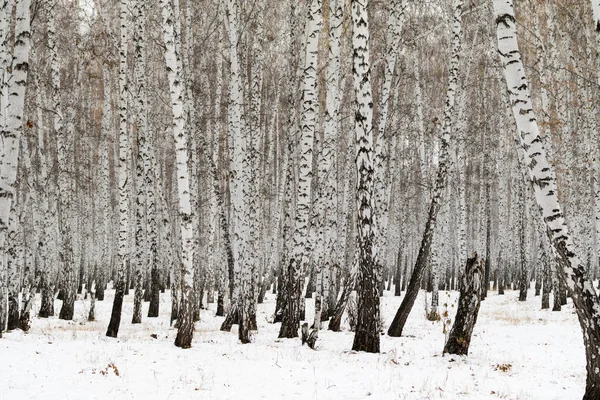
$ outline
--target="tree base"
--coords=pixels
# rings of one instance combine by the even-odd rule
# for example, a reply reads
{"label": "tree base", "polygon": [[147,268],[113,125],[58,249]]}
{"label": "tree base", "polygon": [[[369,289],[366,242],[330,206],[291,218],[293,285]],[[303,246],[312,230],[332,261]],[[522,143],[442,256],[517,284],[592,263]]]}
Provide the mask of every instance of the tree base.
{"label": "tree base", "polygon": [[361,332],[357,331],[355,334],[354,339],[352,350],[355,351],[362,351],[372,353],[380,353],[380,341],[379,334],[372,335],[367,332]]}
{"label": "tree base", "polygon": [[467,264],[462,279],[458,307],[454,323],[450,332],[448,340],[444,348],[443,353],[458,355],[468,355],[468,352],[472,334],[477,318],[483,292],[484,267],[482,262],[478,262],[478,258],[475,252],[472,257],[467,260]]}
{"label": "tree base", "polygon": [[66,298],[63,302],[61,309],[59,313],[59,319],[64,320],[73,320],[74,312],[74,305],[75,299],[74,295],[68,294],[67,294]]}
{"label": "tree base", "polygon": [[239,324],[239,312],[237,303],[233,303],[230,310],[222,324],[220,328],[221,331],[230,332],[233,325],[235,324]]}

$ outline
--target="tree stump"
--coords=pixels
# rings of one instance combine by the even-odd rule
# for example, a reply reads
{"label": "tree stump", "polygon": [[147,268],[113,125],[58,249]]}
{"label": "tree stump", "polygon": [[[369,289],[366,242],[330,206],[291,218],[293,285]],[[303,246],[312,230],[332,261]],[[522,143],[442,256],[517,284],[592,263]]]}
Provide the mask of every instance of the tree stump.
{"label": "tree stump", "polygon": [[474,326],[476,322],[483,292],[484,267],[482,262],[478,260],[477,252],[472,257],[467,260],[465,271],[462,278],[458,308],[454,323],[443,351],[445,353],[460,355],[468,355],[468,351]]}

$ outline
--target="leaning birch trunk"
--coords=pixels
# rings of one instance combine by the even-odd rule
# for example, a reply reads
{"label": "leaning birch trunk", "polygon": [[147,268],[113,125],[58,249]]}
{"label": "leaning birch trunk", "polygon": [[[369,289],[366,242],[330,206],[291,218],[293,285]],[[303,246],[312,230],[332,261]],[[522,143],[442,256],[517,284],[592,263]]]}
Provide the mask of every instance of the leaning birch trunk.
{"label": "leaning birch trunk", "polygon": [[573,239],[569,231],[558,199],[554,169],[548,162],[531,101],[531,96],[518,45],[516,33],[516,22],[512,0],[494,0],[494,18],[497,28],[498,47],[503,66],[504,74],[511,101],[514,117],[520,134],[521,144],[527,155],[527,165],[538,205],[541,208],[551,242],[559,257],[561,267],[559,273],[560,278],[570,291],[583,334],[587,363],[586,389],[583,400],[600,399],[600,360],[598,356],[600,349],[600,301],[584,266],[575,251]]}
{"label": "leaning birch trunk", "polygon": [[443,353],[468,356],[468,352],[472,334],[477,318],[484,289],[484,281],[483,262],[479,260],[475,252],[472,257],[468,258],[461,282],[457,313],[447,341],[444,347]]}
{"label": "leaning birch trunk", "polygon": [[125,287],[125,278],[128,253],[128,229],[129,215],[128,198],[129,194],[128,173],[128,155],[129,151],[128,126],[128,94],[127,75],[128,71],[127,60],[128,34],[128,15],[129,0],[120,0],[120,37],[119,60],[119,136],[118,175],[119,197],[119,220],[118,251],[117,272],[114,284],[115,293],[110,320],[106,336],[116,338],[119,331]]}
{"label": "leaning birch trunk", "polygon": [[443,131],[441,139],[440,159],[437,174],[435,188],[432,197],[425,229],[415,264],[406,294],[388,330],[388,335],[397,337],[401,336],[405,324],[418,294],[421,280],[425,271],[430,254],[437,217],[441,204],[441,197],[448,181],[449,148],[453,123],[455,104],[455,97],[458,84],[458,71],[460,56],[462,31],[461,20],[463,0],[454,0],[454,16],[452,40],[452,57],[449,72],[449,82],[444,116]]}
{"label": "leaning birch trunk", "polygon": [[169,0],[159,0],[162,11],[162,22],[164,46],[164,53],[169,84],[171,105],[173,117],[172,126],[176,149],[177,186],[178,192],[182,253],[182,266],[181,307],[179,311],[178,332],[175,341],[175,346],[183,348],[190,348],[193,336],[193,294],[192,290],[194,277],[192,261],[193,257],[193,248],[192,225],[188,163],[188,137],[186,116],[183,103],[183,91],[182,72],[180,67],[179,56],[176,52],[175,43],[173,9]]}
{"label": "leaning birch trunk", "polygon": [[321,0],[312,0],[307,15],[307,39],[305,49],[304,82],[304,93],[300,125],[301,129],[301,137],[299,149],[299,169],[296,214],[294,226],[292,255],[288,264],[286,296],[282,322],[278,338],[293,338],[298,337],[298,331],[300,327],[301,293],[302,276],[310,254],[308,235],[309,235],[309,216],[312,180],[313,150],[316,122],[316,110],[318,106],[317,85],[317,73],[318,43],[322,21]]}
{"label": "leaning birch trunk", "polygon": [[356,162],[357,174],[356,204],[357,208],[358,255],[358,278],[357,282],[358,304],[358,317],[353,346],[353,350],[378,353],[380,349],[379,316],[379,299],[375,241],[376,219],[374,213],[374,198],[373,194],[374,166],[373,133],[372,124],[373,115],[372,104],[373,103],[370,76],[369,29],[367,11],[368,1],[352,0],[352,33],[355,106]]}

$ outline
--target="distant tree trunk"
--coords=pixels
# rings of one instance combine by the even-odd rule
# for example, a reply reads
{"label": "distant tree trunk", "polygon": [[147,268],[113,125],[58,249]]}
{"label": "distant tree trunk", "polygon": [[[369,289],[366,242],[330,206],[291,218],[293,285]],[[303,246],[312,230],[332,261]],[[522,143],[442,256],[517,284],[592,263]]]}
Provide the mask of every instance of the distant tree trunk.
{"label": "distant tree trunk", "polygon": [[419,292],[419,287],[429,259],[432,241],[438,214],[441,204],[441,197],[448,181],[449,147],[454,116],[455,97],[458,84],[458,71],[460,55],[462,31],[462,0],[453,0],[454,13],[452,43],[452,56],[449,71],[449,83],[447,95],[439,162],[435,187],[432,197],[425,229],[415,264],[407,291],[400,307],[388,330],[388,335],[396,337],[401,336],[405,324]]}
{"label": "distant tree trunk", "polygon": [[[485,253],[485,268],[483,291],[482,300],[487,298],[490,280],[491,260],[492,255],[491,252],[491,241],[492,217],[490,193],[490,184],[489,182],[485,184],[486,204],[486,230]],[[486,166],[489,162],[486,158]]]}
{"label": "distant tree trunk", "polygon": [[[432,260],[431,265],[431,276],[432,285],[431,308],[427,314],[429,320],[433,321],[437,321],[439,318],[438,308],[439,304],[439,266],[436,260]],[[431,258],[437,258],[436,256]]]}
{"label": "distant tree trunk", "polygon": [[554,251],[554,257],[552,258],[551,271],[552,277],[553,299],[553,306],[552,311],[561,311],[562,307],[561,302],[560,287],[559,264],[558,259]]}
{"label": "distant tree trunk", "polygon": [[519,241],[520,255],[519,264],[520,268],[519,281],[519,301],[526,301],[527,297],[527,293],[529,286],[529,282],[528,265],[526,251],[526,224],[527,214],[525,206],[527,201],[525,199],[527,187],[521,186],[518,204],[519,232]]}
{"label": "distant tree trunk", "polygon": [[398,251],[396,264],[396,268],[394,276],[394,296],[400,296],[401,294],[401,284],[402,276],[401,272],[402,266],[402,247],[401,245]]}
{"label": "distant tree trunk", "polygon": [[499,52],[501,57],[506,83],[511,99],[514,117],[520,133],[521,144],[527,155],[527,165],[538,204],[542,211],[548,234],[560,260],[560,279],[570,290],[582,331],[586,353],[587,368],[586,390],[583,400],[600,399],[600,357],[596,356],[600,353],[600,302],[583,264],[577,256],[572,237],[569,231],[558,200],[554,167],[548,163],[533,110],[529,87],[517,42],[516,21],[512,0],[493,0]]}
{"label": "distant tree trunk", "polygon": [[552,290],[552,279],[551,277],[552,273],[551,269],[551,265],[547,256],[546,249],[544,248],[543,241],[540,242],[539,258],[540,270],[542,271],[543,275],[542,303],[541,306],[542,309],[549,309],[549,296]]}
{"label": "distant tree trunk", "polygon": [[[64,122],[64,118],[61,91],[61,64],[56,41],[56,33],[54,25],[54,18],[50,18],[48,30],[48,41],[51,52],[52,105],[53,111],[53,133],[57,137],[59,170],[58,175],[58,199],[59,203],[58,214],[59,236],[60,244],[59,259],[63,272],[63,281],[64,299],[59,314],[59,319],[72,320],[74,312],[76,277],[76,269],[73,248],[75,244],[73,237],[73,230],[75,226],[73,215],[75,211],[73,201],[74,186],[72,173],[74,172],[72,155],[75,149],[73,143],[73,134],[72,129],[67,129]],[[69,105],[67,111],[67,124],[72,128],[73,120],[73,114]]]}
{"label": "distant tree trunk", "polygon": [[[40,164],[40,170],[37,184],[39,188],[37,196],[38,204],[38,208],[42,214],[39,226],[39,233],[37,251],[40,265],[39,284],[41,292],[41,301],[38,316],[40,318],[46,318],[54,316],[54,282],[51,281],[52,261],[56,253],[54,223],[56,219],[56,200],[55,191],[45,185],[48,178],[48,171],[53,162],[52,158],[47,150],[45,139],[47,129],[43,123],[44,119],[41,110],[42,101],[41,90],[38,85],[36,92],[36,103],[40,106],[38,110],[38,135],[37,158]],[[105,169],[108,173],[108,164]]]}
{"label": "distant tree trunk", "polygon": [[479,261],[476,252],[472,257],[468,259],[465,270],[462,277],[457,313],[447,341],[444,347],[443,353],[467,356],[474,327],[477,320],[483,290],[484,278],[483,263]]}
{"label": "distant tree trunk", "polygon": [[18,240],[18,220],[17,211],[14,209],[16,201],[11,209],[11,216],[9,220],[6,244],[6,248],[5,261],[8,273],[8,303],[7,330],[11,331],[19,327],[19,295],[21,288],[21,274],[20,267],[21,263],[17,254]]}
{"label": "distant tree trunk", "polygon": [[318,163],[319,179],[319,188],[317,204],[318,225],[317,258],[315,270],[317,284],[316,288],[314,325],[315,329],[321,329],[321,321],[327,320],[329,316],[328,303],[329,289],[331,281],[331,273],[334,262],[337,218],[335,214],[336,200],[335,164],[336,156],[336,150],[335,141],[338,136],[340,125],[339,116],[340,99],[339,95],[340,75],[340,40],[343,14],[341,0],[331,0],[330,4],[329,21],[329,63],[327,71],[327,90],[325,124],[322,147]]}
{"label": "distant tree trunk", "polygon": [[[387,148],[386,143],[388,136],[386,131],[390,106],[391,91],[395,73],[398,52],[400,51],[404,16],[407,5],[407,0],[393,0],[389,2],[389,10],[387,32],[388,46],[384,60],[385,70],[380,91],[379,102],[379,120],[374,131],[374,152],[372,161],[374,168],[374,181],[373,185],[374,209],[377,216],[377,232],[374,238],[374,245],[377,253],[376,264],[376,272],[380,285],[384,284],[380,273],[388,270],[386,251],[388,218],[389,210],[388,185],[386,185],[386,175],[390,172],[385,163],[387,158]],[[379,291],[382,296],[384,287]]]}
{"label": "distant tree trunk", "polygon": [[357,272],[353,266],[353,271],[347,276],[345,281],[343,290],[341,295],[337,303],[329,322],[328,329],[335,332],[339,332],[341,325],[341,320],[345,311],[351,294],[356,288]]}

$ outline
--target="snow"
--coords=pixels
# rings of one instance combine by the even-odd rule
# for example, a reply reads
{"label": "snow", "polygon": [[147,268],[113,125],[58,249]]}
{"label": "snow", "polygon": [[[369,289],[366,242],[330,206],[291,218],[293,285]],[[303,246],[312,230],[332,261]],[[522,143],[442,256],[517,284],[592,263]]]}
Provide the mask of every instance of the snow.
{"label": "snow", "polygon": [[[90,302],[77,299],[75,321],[33,318],[31,332],[9,331],[0,342],[0,399],[230,399],[243,397],[247,399],[458,399],[574,399],[582,397],[585,385],[585,360],[581,333],[571,303],[560,312],[540,311],[540,299],[530,292],[527,303],[517,302],[518,292],[507,291],[503,297],[492,292],[482,304],[468,358],[442,356],[444,337],[442,322],[428,322],[424,315],[424,293],[420,294],[401,339],[382,336],[381,355],[350,352],[354,333],[320,331],[316,352],[301,346],[300,339],[277,340],[278,324],[267,323],[274,309],[275,296],[269,293],[264,305],[259,305],[258,314],[259,331],[250,345],[238,344],[236,326],[230,334],[218,331],[223,318],[214,316],[215,303],[202,312],[191,350],[182,350],[172,345],[177,331],[169,326],[170,297],[168,292],[161,296],[161,317],[153,319],[146,318],[148,303],[144,303],[143,325],[132,325],[133,293],[125,299],[119,339],[111,339],[104,336],[110,316],[113,292],[109,290],[105,301],[96,303],[96,322],[86,322]],[[386,292],[381,304],[387,327],[402,299]],[[454,314],[457,293],[440,292],[440,312],[444,312],[446,303]],[[307,306],[307,320],[312,322],[312,301]],[[55,307],[58,312],[61,303],[57,301]]]}

